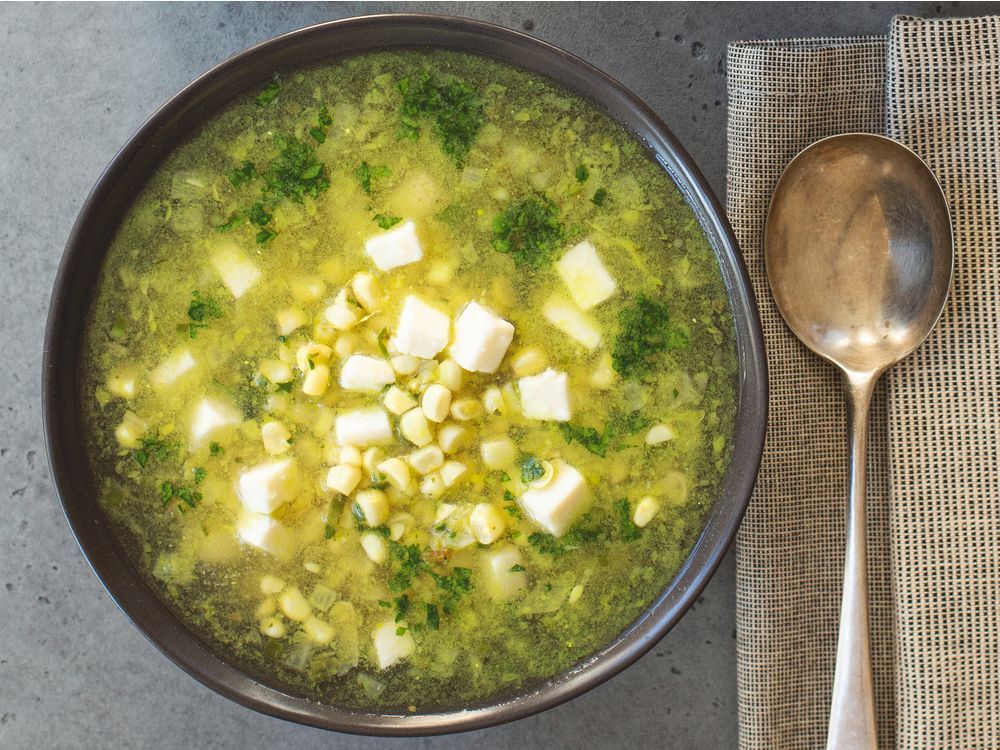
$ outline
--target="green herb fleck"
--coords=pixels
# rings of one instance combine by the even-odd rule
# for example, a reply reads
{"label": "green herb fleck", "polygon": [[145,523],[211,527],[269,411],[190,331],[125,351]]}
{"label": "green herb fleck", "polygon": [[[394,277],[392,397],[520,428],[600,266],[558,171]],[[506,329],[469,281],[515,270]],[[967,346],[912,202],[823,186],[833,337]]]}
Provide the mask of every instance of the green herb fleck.
{"label": "green herb fleck", "polygon": [[240,226],[245,222],[245,217],[238,212],[237,212],[230,215],[230,216],[223,224],[215,226],[215,229],[219,232],[223,233],[231,231],[231,230]]}
{"label": "green herb fleck", "polygon": [[416,141],[420,135],[420,123],[423,118],[432,119],[434,136],[440,141],[442,150],[459,168],[463,165],[476,138],[487,120],[484,104],[477,89],[457,77],[437,78],[425,71],[415,78],[408,77],[401,80],[397,87],[403,97],[400,119],[400,136]]}
{"label": "green herb fleck", "polygon": [[607,426],[602,434],[592,427],[581,426],[566,422],[558,423],[558,428],[567,443],[578,442],[590,452],[603,458],[606,454],[610,436]]}
{"label": "green herb fleck", "polygon": [[651,371],[654,357],[663,351],[687,347],[688,343],[687,335],[670,324],[667,309],[665,305],[640,293],[632,303],[619,312],[620,329],[612,348],[612,366],[622,377],[635,377],[644,375]]}
{"label": "green herb fleck", "polygon": [[592,202],[596,205],[600,207],[604,204],[608,196],[608,192],[603,188],[598,188],[595,192],[592,198]]}
{"label": "green herb fleck", "polygon": [[498,252],[511,255],[517,267],[537,269],[549,266],[565,235],[564,227],[558,220],[558,208],[552,201],[542,195],[523,199],[510,203],[494,218],[492,247]]}
{"label": "green herb fleck", "polygon": [[272,219],[272,215],[266,210],[262,204],[258,202],[253,205],[247,212],[247,219],[253,224],[259,227],[265,227]]}
{"label": "green herb fleck", "polygon": [[440,616],[438,608],[435,604],[428,603],[426,606],[426,619],[428,627],[433,630],[438,630],[440,626]]}
{"label": "green herb fleck", "polygon": [[515,564],[509,569],[511,573],[525,572],[525,567],[519,564]]}
{"label": "green herb fleck", "polygon": [[263,194],[268,203],[275,205],[280,198],[284,198],[301,203],[305,196],[316,197],[327,189],[330,183],[324,166],[316,157],[313,148],[291,136],[275,134],[274,143],[279,152],[261,175],[265,183]]}
{"label": "green herb fleck", "polygon": [[179,447],[178,443],[164,440],[155,435],[142,438],[140,447],[132,451],[133,458],[141,468],[145,468],[150,461],[162,462],[171,458],[175,458]]}
{"label": "green herb fleck", "polygon": [[538,458],[529,454],[525,454],[521,456],[519,463],[522,482],[527,484],[543,477],[545,473],[545,470]]}
{"label": "green herb fleck", "polygon": [[399,223],[402,219],[400,217],[381,213],[377,213],[373,219],[382,230],[387,230]]}
{"label": "green herb fleck", "polygon": [[535,532],[528,536],[528,542],[532,545],[536,547],[541,554],[548,554],[556,556],[563,554],[564,551],[559,542],[552,534],[541,532]]}
{"label": "green herb fleck", "polygon": [[589,176],[589,169],[583,164],[581,164],[576,167],[575,174],[577,181],[581,183],[586,181]]}
{"label": "green herb fleck", "polygon": [[193,467],[192,471],[194,483],[199,484],[203,481],[207,474],[206,470],[201,467]]}
{"label": "green herb fleck", "polygon": [[382,472],[376,470],[371,473],[371,487],[374,489],[383,490],[389,487],[388,477]]}
{"label": "green herb fleck", "polygon": [[225,452],[221,445],[217,442],[211,442],[209,446],[210,456],[217,457],[221,455]]}
{"label": "green herb fleck", "polygon": [[388,356],[387,342],[389,337],[389,333],[388,328],[384,328],[377,334],[377,345],[379,349],[384,356]]}
{"label": "green herb fleck", "polygon": [[641,536],[641,530],[633,523],[630,503],[627,499],[623,498],[615,502],[614,507],[618,520],[620,533],[623,539],[627,541],[633,541],[637,539]]}
{"label": "green herb fleck", "polygon": [[204,297],[197,291],[193,291],[191,295],[192,299],[188,307],[187,314],[190,319],[194,321],[202,321],[213,318],[221,318],[223,314],[221,309],[216,301],[209,297]]}
{"label": "green herb fleck", "polygon": [[227,174],[230,183],[235,187],[239,187],[252,181],[257,175],[256,169],[253,163],[249,161],[245,161],[241,167],[230,170]]}
{"label": "green herb fleck", "polygon": [[394,600],[396,610],[395,621],[397,624],[404,619],[409,611],[410,611],[411,605],[408,595],[404,594]]}
{"label": "green herb fleck", "polygon": [[270,229],[265,228],[258,232],[255,238],[257,244],[263,245],[271,241],[276,236],[276,232]]}
{"label": "green herb fleck", "polygon": [[291,381],[287,381],[289,382],[275,384],[277,389],[282,392],[289,393],[292,391],[294,383]]}
{"label": "green herb fleck", "polygon": [[457,566],[452,569],[452,575],[447,576],[431,572],[432,576],[435,580],[439,589],[443,590],[446,596],[442,604],[443,611],[449,615],[453,614],[458,603],[463,596],[471,591],[472,585],[472,569]]}
{"label": "green herb fleck", "polygon": [[402,636],[406,633],[407,629],[406,627],[400,626],[398,627],[397,627],[395,632],[397,636]]}
{"label": "green herb fleck", "polygon": [[255,98],[255,103],[259,106],[265,106],[273,101],[279,94],[282,88],[278,79],[274,78]]}
{"label": "green herb fleck", "polygon": [[390,175],[392,170],[383,165],[369,165],[367,161],[362,161],[360,165],[355,169],[354,174],[355,178],[359,181],[363,190],[366,194],[371,194],[373,186],[373,180],[381,179]]}

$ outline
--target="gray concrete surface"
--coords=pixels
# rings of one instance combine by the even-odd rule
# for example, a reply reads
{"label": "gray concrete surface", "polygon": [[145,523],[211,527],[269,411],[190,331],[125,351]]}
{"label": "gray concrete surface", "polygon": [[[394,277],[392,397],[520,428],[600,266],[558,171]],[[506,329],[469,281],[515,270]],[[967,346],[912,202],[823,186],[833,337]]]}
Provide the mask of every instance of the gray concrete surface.
{"label": "gray concrete surface", "polygon": [[671,124],[721,195],[725,179],[725,45],[730,39],[883,33],[891,14],[970,15],[998,8],[947,3],[855,4],[624,4],[359,3],[243,5],[0,5],[0,349],[0,748],[371,748],[375,747],[590,748],[727,748],[736,746],[736,697],[733,560],[731,554],[698,604],[652,653],[618,678],[567,705],[512,725],[452,738],[390,741],[329,734],[258,715],[219,697],[172,666],[118,612],[88,568],[67,529],[48,477],[40,426],[39,387],[41,342],[51,282],[75,213],[102,168],[146,116],[191,78],[233,53],[269,36],[320,20],[385,10],[433,10],[476,17],[529,32],[584,57],[631,87]]}

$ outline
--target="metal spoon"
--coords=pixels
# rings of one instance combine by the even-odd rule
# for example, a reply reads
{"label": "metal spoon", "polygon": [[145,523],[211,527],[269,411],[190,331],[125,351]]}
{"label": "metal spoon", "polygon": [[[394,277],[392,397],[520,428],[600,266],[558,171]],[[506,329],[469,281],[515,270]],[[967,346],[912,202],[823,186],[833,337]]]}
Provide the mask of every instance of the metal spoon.
{"label": "metal spoon", "polygon": [[814,352],[837,366],[843,375],[848,407],[849,491],[844,580],[827,750],[873,749],[878,746],[870,656],[866,548],[866,459],[868,416],[874,385],[883,372],[915,350],[929,334],[942,312],[951,280],[954,250],[949,211],[941,187],[928,167],[911,151],[891,139],[865,134],[849,134],[826,138],[803,150],[785,169],[772,198],[765,231],[765,259],[770,286],[780,312],[796,336]]}

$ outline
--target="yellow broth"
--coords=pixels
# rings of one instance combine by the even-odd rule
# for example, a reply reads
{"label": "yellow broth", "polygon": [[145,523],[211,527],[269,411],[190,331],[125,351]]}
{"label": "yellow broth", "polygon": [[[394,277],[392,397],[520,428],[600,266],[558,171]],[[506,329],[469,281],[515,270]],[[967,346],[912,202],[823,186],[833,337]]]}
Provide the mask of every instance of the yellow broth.
{"label": "yellow broth", "polygon": [[[691,212],[663,170],[615,122],[541,78],[479,57],[447,52],[373,53],[278,79],[259,95],[236,101],[172,154],[140,192],[114,238],[89,320],[84,392],[93,461],[103,503],[139,566],[185,621],[228,656],[302,694],[343,705],[426,709],[468,703],[562,672],[619,634],[664,589],[681,565],[715,496],[727,461],[735,406],[735,360],[731,319],[717,263]],[[514,326],[513,339],[494,373],[457,368],[447,347],[433,358],[399,355],[396,340],[403,299],[414,295],[454,319],[471,300]],[[402,416],[386,410],[388,385],[361,392],[340,385],[344,363],[357,354],[392,364],[394,409],[416,408],[431,385],[447,386],[444,422],[425,421],[432,440],[429,453],[408,439]],[[556,487],[573,466],[587,485],[568,530],[552,534],[524,503],[531,487]],[[612,279],[615,290],[586,312],[556,264],[574,247],[589,242]],[[257,466],[292,466],[275,485],[280,502],[269,514],[261,513],[267,551],[254,546],[241,478]],[[565,374],[569,422],[530,418],[522,379],[548,370]],[[362,444],[355,449],[337,443],[340,416],[356,408],[381,409],[390,417],[391,438],[375,448]],[[366,251],[366,241],[414,223],[422,259],[382,272]],[[531,411],[561,403],[561,391],[547,389]],[[358,272],[376,301],[366,309],[353,282]],[[220,412],[215,427],[196,413],[206,402]],[[381,466],[407,469],[397,487]],[[564,323],[557,328],[550,313],[554,298]],[[346,310],[358,320],[347,327],[337,316]],[[315,368],[328,367],[330,380],[323,386]],[[383,627],[380,652],[372,634]]]}

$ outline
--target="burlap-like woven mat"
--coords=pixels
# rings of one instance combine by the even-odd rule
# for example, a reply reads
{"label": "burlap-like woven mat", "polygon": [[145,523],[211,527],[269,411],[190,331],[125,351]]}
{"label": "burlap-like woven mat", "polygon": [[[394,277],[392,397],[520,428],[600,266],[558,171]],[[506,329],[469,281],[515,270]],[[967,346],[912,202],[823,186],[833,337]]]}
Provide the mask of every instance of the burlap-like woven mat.
{"label": "burlap-like woven mat", "polygon": [[740,736],[744,748],[824,748],[834,660],[842,570],[846,495],[846,440],[843,401],[836,372],[806,351],[785,327],[768,291],[761,252],[768,199],[785,165],[801,149],[823,136],[852,131],[886,133],[918,151],[941,179],[953,213],[957,246],[955,286],[942,322],[924,347],[887,376],[874,406],[870,451],[869,521],[873,643],[881,746],[907,748],[1000,748],[1000,493],[998,489],[1000,416],[1000,23],[996,18],[928,21],[897,17],[887,39],[823,39],[731,44],[729,50],[728,211],[742,246],[760,302],[771,371],[771,419],[761,476],[738,540],[737,606]]}

